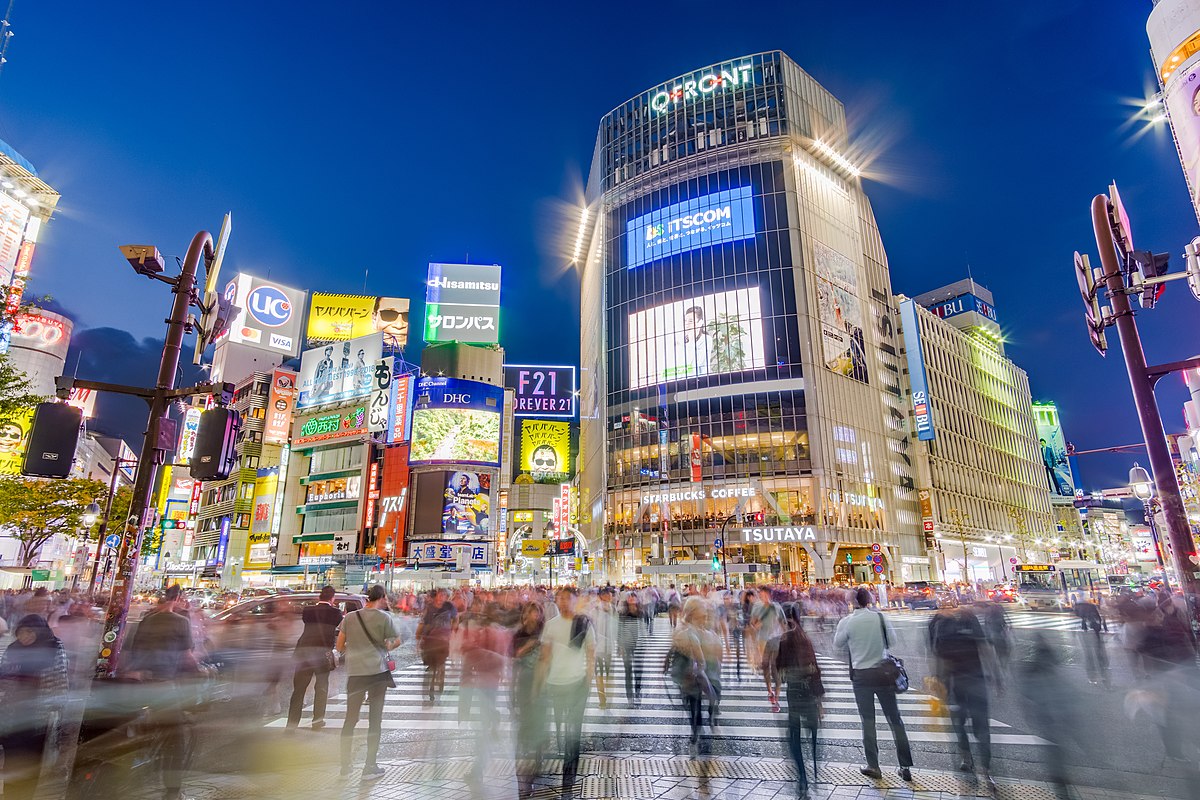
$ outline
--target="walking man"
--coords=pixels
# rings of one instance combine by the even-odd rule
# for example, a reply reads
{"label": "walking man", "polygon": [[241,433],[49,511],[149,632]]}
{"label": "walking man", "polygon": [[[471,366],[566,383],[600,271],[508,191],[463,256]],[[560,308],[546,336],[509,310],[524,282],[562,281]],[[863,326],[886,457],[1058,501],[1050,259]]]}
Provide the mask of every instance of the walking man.
{"label": "walking man", "polygon": [[289,705],[287,728],[292,729],[298,727],[305,697],[309,684],[315,681],[312,717],[312,728],[317,731],[325,726],[325,714],[328,696],[329,675],[334,667],[333,651],[337,638],[337,630],[343,619],[342,611],[332,604],[335,594],[334,586],[326,586],[321,589],[318,603],[302,610],[303,630],[296,644],[294,653],[295,667],[293,679],[293,690]]}
{"label": "walking man", "polygon": [[544,690],[544,695],[552,710],[563,754],[562,799],[572,800],[580,756],[580,740],[585,706],[595,672],[595,637],[592,624],[586,616],[576,614],[577,595],[573,586],[558,589],[556,600],[559,615],[545,622],[541,638],[540,683]]}
{"label": "walking man", "polygon": [[890,672],[884,664],[888,643],[895,640],[895,634],[885,616],[870,609],[872,594],[867,588],[859,588],[855,594],[855,610],[838,622],[834,637],[835,647],[849,649],[852,687],[863,730],[863,745],[868,766],[859,769],[863,774],[874,779],[881,778],[875,717],[875,703],[876,697],[888,723],[896,745],[899,764],[898,775],[907,782],[912,780],[911,768],[913,759],[905,727],[899,713],[895,683]]}
{"label": "walking man", "polygon": [[974,612],[964,608],[939,611],[929,626],[930,642],[936,673],[946,687],[949,713],[956,736],[960,761],[958,768],[961,772],[974,774],[976,765],[972,755],[966,727],[969,720],[978,746],[980,775],[988,791],[994,796],[997,792],[996,784],[990,775],[991,753],[988,688],[984,670],[984,645],[987,638]]}
{"label": "walking man", "polygon": [[436,589],[431,600],[427,605],[415,635],[419,651],[426,670],[424,685],[427,697],[426,704],[431,706],[444,689],[446,662],[449,656],[451,635],[457,615],[457,609],[448,600],[446,589]]}

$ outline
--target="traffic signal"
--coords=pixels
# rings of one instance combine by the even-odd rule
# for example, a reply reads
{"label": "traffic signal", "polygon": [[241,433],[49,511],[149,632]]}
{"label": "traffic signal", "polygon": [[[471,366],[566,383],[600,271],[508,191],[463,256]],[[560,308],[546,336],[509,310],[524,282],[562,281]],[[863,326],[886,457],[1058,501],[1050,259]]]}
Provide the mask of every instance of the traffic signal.
{"label": "traffic signal", "polygon": [[1196,237],[1186,246],[1184,255],[1187,279],[1188,285],[1195,299],[1200,300],[1200,237]]}
{"label": "traffic signal", "polygon": [[712,558],[712,572],[719,572],[721,568],[718,556],[715,553]]}
{"label": "traffic signal", "polygon": [[1140,285],[1143,289],[1137,298],[1141,306],[1148,309],[1153,308],[1165,289],[1165,284],[1160,283],[1156,284],[1146,285],[1145,281],[1150,278],[1156,278],[1166,274],[1169,261],[1169,254],[1165,253],[1157,254],[1143,250],[1134,250],[1131,254],[1131,262],[1133,269],[1131,279],[1135,287]]}
{"label": "traffic signal", "polygon": [[183,528],[185,525],[183,521],[171,519],[163,519],[160,523],[161,528],[164,530],[173,530]]}
{"label": "traffic signal", "polygon": [[1104,330],[1106,323],[1098,294],[1103,287],[1098,286],[1087,256],[1075,251],[1074,256],[1074,263],[1077,280],[1085,310],[1085,321],[1092,344],[1101,355],[1105,355],[1107,344]]}
{"label": "traffic signal", "polygon": [[196,436],[196,443],[190,463],[191,475],[193,479],[202,481],[221,480],[228,477],[236,460],[236,445],[241,426],[240,414],[231,409],[218,407],[202,412]]}
{"label": "traffic signal", "polygon": [[[58,402],[42,402],[36,408],[21,471],[22,475],[32,477],[55,478],[67,478],[70,474],[82,422],[83,409]],[[9,422],[5,427],[19,427],[19,423]]]}

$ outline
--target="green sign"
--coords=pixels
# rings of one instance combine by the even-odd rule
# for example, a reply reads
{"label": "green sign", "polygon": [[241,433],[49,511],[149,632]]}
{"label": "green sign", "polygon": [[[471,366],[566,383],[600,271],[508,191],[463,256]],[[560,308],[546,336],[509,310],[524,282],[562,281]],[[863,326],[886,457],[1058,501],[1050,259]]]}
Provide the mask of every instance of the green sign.
{"label": "green sign", "polygon": [[46,581],[50,581],[50,570],[46,569],[33,569],[31,572],[31,578],[33,582]]}

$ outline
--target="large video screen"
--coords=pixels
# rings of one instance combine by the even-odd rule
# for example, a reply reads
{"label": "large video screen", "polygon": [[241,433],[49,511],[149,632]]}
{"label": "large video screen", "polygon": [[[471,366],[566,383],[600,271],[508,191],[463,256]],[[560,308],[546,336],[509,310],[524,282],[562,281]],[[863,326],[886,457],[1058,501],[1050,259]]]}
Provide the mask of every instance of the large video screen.
{"label": "large video screen", "polygon": [[498,467],[500,463],[501,419],[504,390],[500,387],[473,381],[437,377],[418,380],[412,414],[410,464],[462,463]]}
{"label": "large video screen", "polygon": [[626,226],[626,267],[631,269],[665,257],[698,248],[752,237],[756,233],[752,187],[746,186],[707,194],[661,208],[630,220]]}
{"label": "large video screen", "polygon": [[684,379],[766,368],[760,292],[758,286],[711,294],[657,306],[629,315],[630,388],[635,389]]}
{"label": "large video screen", "polygon": [[490,526],[490,503],[491,475],[487,473],[467,472],[448,472],[444,497],[442,516],[442,534],[456,534],[462,536],[483,536],[487,534]]}

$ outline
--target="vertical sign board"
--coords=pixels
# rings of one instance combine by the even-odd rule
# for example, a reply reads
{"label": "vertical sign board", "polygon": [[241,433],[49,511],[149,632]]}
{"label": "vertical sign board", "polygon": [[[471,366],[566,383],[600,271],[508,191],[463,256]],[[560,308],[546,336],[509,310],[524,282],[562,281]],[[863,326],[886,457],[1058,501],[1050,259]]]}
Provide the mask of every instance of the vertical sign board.
{"label": "vertical sign board", "polygon": [[177,459],[180,464],[189,464],[194,451],[199,423],[202,412],[200,408],[191,405],[186,412],[182,427],[178,448]]}
{"label": "vertical sign board", "polygon": [[918,320],[914,300],[904,300],[900,305],[900,314],[911,384],[913,410],[918,439],[922,441],[933,441],[935,437],[930,400],[928,394],[928,382],[923,357]]}
{"label": "vertical sign board", "polygon": [[570,495],[571,485],[563,482],[560,486],[559,500],[558,505],[558,518],[557,522],[559,527],[560,536],[566,536],[569,523]]}
{"label": "vertical sign board", "polygon": [[368,410],[368,430],[372,433],[382,433],[388,431],[392,408],[393,357],[385,357],[377,360],[374,375],[374,385],[371,392]]}
{"label": "vertical sign board", "polygon": [[391,412],[387,432],[387,440],[389,444],[409,441],[411,436],[411,409],[413,392],[414,376],[406,373],[398,375],[392,385],[391,400]]}
{"label": "vertical sign board", "polygon": [[273,370],[263,434],[263,443],[274,444],[284,444],[288,440],[297,392],[297,372],[278,368]]}
{"label": "vertical sign board", "polygon": [[701,436],[699,432],[692,432],[691,437],[690,462],[691,476],[691,482],[700,482],[702,478],[702,447]]}

